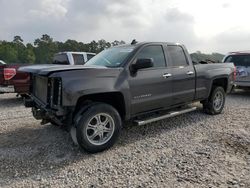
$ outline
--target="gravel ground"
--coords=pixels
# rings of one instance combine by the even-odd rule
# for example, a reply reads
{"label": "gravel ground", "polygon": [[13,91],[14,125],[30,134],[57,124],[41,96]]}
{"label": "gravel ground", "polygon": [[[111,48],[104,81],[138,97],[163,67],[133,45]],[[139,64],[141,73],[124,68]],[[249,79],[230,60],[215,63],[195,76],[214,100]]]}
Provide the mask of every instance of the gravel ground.
{"label": "gravel ground", "polygon": [[23,107],[21,99],[16,98],[14,94],[0,95],[0,187],[101,187],[250,187],[250,92],[239,91],[228,96],[225,109],[222,115],[212,116],[203,114],[201,110],[144,126],[129,126],[124,128],[118,143],[111,149],[95,155],[85,153],[74,146],[68,134],[62,130],[49,124],[41,126],[39,122],[32,117],[30,110]]}

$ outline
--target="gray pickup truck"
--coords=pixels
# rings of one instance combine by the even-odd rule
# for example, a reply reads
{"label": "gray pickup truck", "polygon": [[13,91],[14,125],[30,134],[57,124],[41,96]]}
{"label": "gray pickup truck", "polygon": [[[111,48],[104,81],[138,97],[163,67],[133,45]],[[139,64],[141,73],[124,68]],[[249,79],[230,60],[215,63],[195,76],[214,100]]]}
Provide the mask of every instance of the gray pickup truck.
{"label": "gray pickup truck", "polygon": [[234,81],[234,66],[232,63],[208,64],[193,64],[186,48],[182,45],[174,43],[148,42],[120,46],[107,49],[103,51],[91,59],[83,66],[60,66],[46,67],[32,66],[20,68],[22,71],[30,73],[32,78],[31,99],[25,101],[25,107],[32,107],[33,116],[37,119],[42,119],[43,124],[50,122],[65,127],[70,131],[73,141],[78,144],[87,151],[93,153],[102,151],[110,147],[114,144],[118,137],[122,127],[127,122],[133,122],[138,125],[142,125],[195,110],[197,108],[190,104],[199,101],[203,104],[204,111],[209,114],[220,114],[224,107],[226,93],[230,91]]}

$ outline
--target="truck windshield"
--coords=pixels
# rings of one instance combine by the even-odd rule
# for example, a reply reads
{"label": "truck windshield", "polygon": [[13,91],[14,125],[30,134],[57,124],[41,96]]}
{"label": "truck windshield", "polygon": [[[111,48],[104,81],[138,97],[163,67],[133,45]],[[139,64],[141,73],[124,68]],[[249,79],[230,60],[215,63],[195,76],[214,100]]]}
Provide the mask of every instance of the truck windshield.
{"label": "truck windshield", "polygon": [[107,49],[101,52],[97,55],[90,59],[85,65],[88,66],[94,65],[97,66],[114,67],[120,67],[124,61],[134,49],[133,47],[117,47],[113,48]]}

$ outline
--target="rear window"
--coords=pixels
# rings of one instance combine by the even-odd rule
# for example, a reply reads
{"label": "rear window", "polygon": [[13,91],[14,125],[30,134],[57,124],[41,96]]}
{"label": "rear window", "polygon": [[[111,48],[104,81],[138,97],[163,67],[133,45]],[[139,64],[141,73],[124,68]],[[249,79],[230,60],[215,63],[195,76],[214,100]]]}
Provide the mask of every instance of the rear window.
{"label": "rear window", "polygon": [[172,66],[177,67],[179,67],[188,66],[188,62],[187,61],[183,50],[182,47],[178,46],[174,46],[174,45],[172,46],[167,46],[167,48],[170,58],[171,58]]}
{"label": "rear window", "polygon": [[77,65],[82,65],[86,62],[84,62],[84,58],[82,54],[72,54],[74,60],[74,64]]}
{"label": "rear window", "polygon": [[66,54],[56,54],[53,59],[53,64],[56,64],[69,65],[69,63],[68,58]]}
{"label": "rear window", "polygon": [[230,62],[234,63],[235,66],[246,66],[244,67],[250,66],[250,55],[230,55],[232,56],[228,56],[225,60],[225,62]]}
{"label": "rear window", "polygon": [[87,54],[87,60],[89,60],[95,56],[96,55],[91,54]]}

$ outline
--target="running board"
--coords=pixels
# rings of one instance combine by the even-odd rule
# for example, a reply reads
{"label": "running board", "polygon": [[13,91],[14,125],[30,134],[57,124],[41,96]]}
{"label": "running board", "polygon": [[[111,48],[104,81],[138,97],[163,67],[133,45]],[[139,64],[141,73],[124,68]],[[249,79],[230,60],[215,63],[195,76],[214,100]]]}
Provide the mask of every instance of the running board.
{"label": "running board", "polygon": [[172,117],[186,113],[194,111],[198,108],[196,107],[192,107],[190,108],[184,109],[179,111],[175,111],[165,114],[161,116],[155,117],[150,119],[140,120],[135,120],[134,122],[138,125],[143,125],[157,121]]}

